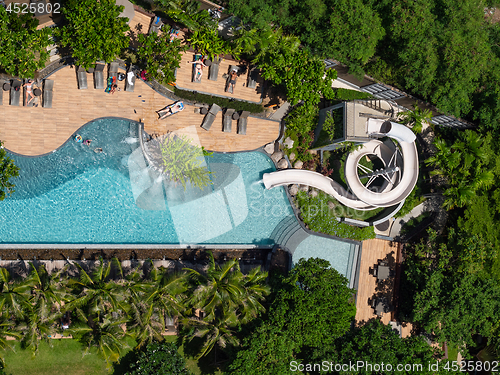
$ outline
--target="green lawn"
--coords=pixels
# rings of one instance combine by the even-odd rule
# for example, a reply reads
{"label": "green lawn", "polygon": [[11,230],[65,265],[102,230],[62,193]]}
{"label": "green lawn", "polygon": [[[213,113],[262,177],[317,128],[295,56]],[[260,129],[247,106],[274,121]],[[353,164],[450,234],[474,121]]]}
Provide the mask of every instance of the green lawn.
{"label": "green lawn", "polygon": [[[102,375],[116,374],[114,375],[124,374],[128,369],[128,365],[117,366],[111,371],[107,371],[105,361],[93,350],[88,354],[83,356],[84,348],[80,343],[75,340],[69,339],[52,340],[52,348],[45,342],[40,343],[39,353],[33,359],[31,352],[20,349],[20,343],[15,343],[13,347],[15,351],[7,350],[4,354],[5,361],[7,366],[5,370],[7,374],[16,375],[42,375],[46,374],[55,375],[80,375],[95,374]],[[212,365],[212,357],[203,359],[199,361],[190,356],[184,354],[184,350],[180,346],[179,353],[185,357],[187,367],[194,375],[209,374],[220,375],[223,373]],[[165,336],[165,339],[170,342],[175,342],[178,336]],[[129,346],[133,347],[136,343],[127,339]],[[128,351],[123,352],[122,358]]]}
{"label": "green lawn", "polygon": [[51,341],[53,346],[51,349],[46,342],[41,342],[39,352],[36,357],[32,358],[31,352],[20,349],[20,343],[16,342],[13,347],[15,351],[5,351],[6,373],[14,375],[40,375],[44,374],[59,375],[109,374],[105,363],[94,351],[83,357],[84,349],[80,343],[71,339],[55,339]]}

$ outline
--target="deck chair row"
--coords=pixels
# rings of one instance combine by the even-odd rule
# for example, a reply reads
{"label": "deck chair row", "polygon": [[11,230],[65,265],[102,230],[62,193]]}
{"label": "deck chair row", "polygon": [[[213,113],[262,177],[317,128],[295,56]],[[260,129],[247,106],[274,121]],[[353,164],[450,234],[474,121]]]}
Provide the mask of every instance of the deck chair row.
{"label": "deck chair row", "polygon": [[28,99],[28,87],[24,86],[24,84],[28,83],[28,80],[21,81],[16,79],[9,80],[11,81],[0,80],[0,105],[3,105],[3,93],[9,91],[10,96],[9,99],[9,104],[12,106],[20,106],[21,96],[22,95],[22,100],[23,106],[31,107],[35,105],[35,98],[38,97],[42,100],[42,107],[48,108],[52,108],[53,88],[53,80],[47,79],[44,80],[42,86],[44,90],[40,89],[40,84],[37,84],[38,87],[34,87],[35,83],[32,79],[31,90],[32,98]]}
{"label": "deck chair row", "polygon": [[[204,129],[208,131],[211,127],[215,119],[218,112],[221,111],[221,107],[214,103],[206,115],[201,126]],[[230,108],[225,110],[223,118],[223,132],[231,132],[232,126],[233,117],[235,110]],[[238,119],[238,123],[237,134],[245,135],[246,133],[248,117],[250,113],[249,111],[242,111]]]}
{"label": "deck chair row", "polygon": [[[94,79],[94,88],[102,90],[106,89],[104,78],[105,63],[96,63],[93,73]],[[87,72],[84,67],[79,66],[77,69],[77,74],[78,88],[82,90],[83,89],[88,89],[87,80]],[[125,91],[130,92],[134,91],[136,77],[134,72],[129,68],[126,73],[125,78]],[[109,64],[108,71],[108,79],[112,78],[114,82],[118,79],[118,71],[119,65],[116,61]]]}

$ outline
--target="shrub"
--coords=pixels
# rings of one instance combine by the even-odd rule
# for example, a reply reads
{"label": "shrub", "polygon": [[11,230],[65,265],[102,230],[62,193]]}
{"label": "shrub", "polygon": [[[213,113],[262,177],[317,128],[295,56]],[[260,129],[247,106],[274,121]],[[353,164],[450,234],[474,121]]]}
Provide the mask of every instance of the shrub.
{"label": "shrub", "polygon": [[158,374],[181,375],[189,375],[191,374],[186,368],[185,360],[179,355],[177,346],[173,343],[165,342],[152,342],[146,346],[146,348],[137,353],[138,358],[136,362],[132,363],[130,367],[131,371],[127,372],[126,375],[154,375]]}
{"label": "shrub", "polygon": [[209,95],[203,94],[196,92],[184,90],[174,87],[174,92],[178,97],[195,102],[210,104],[216,104],[223,108],[233,108],[237,111],[248,111],[252,113],[260,113],[264,110],[261,104],[251,103],[240,101]]}
{"label": "shrub", "polygon": [[343,88],[338,88],[334,89],[336,99],[344,101],[360,100],[367,99],[372,99],[373,97],[374,96],[370,94],[365,92],[361,92],[356,90],[352,90]]}
{"label": "shrub", "polygon": [[[300,191],[297,196],[296,203],[300,210],[304,222],[311,230],[343,238],[361,241],[368,239],[375,238],[375,235],[373,227],[358,228],[338,221],[334,213],[328,206],[329,198],[326,194],[320,192],[317,197],[312,197],[306,192]],[[347,211],[353,209],[345,208]]]}

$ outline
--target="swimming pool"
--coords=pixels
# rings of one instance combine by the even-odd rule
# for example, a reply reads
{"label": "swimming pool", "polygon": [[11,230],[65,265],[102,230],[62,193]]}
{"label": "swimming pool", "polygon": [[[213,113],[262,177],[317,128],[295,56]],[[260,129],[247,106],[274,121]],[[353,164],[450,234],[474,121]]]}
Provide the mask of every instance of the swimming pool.
{"label": "swimming pool", "polygon": [[[212,174],[213,184],[203,189],[177,186],[161,178],[158,172],[148,167],[140,146],[137,123],[119,119],[100,119],[83,126],[78,132],[83,139],[92,139],[90,147],[70,139],[63,146],[49,154],[38,157],[11,156],[20,168],[20,177],[14,180],[17,190],[0,204],[0,244],[181,244],[274,245],[273,231],[286,217],[296,222],[292,209],[283,188],[266,189],[262,183],[262,174],[276,170],[274,164],[264,153],[248,152],[224,154],[215,152],[212,157],[206,156],[205,161]],[[350,250],[343,243],[330,239],[330,245],[338,244],[339,259],[348,259]],[[344,274],[346,265],[335,266]]]}

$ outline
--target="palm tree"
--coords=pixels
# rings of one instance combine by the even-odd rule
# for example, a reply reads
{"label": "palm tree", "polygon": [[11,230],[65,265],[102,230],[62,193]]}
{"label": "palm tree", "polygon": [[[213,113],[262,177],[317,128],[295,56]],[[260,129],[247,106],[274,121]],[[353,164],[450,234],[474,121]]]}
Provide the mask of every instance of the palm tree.
{"label": "palm tree", "polygon": [[215,320],[210,322],[193,317],[183,319],[182,325],[191,329],[190,333],[185,337],[191,342],[195,337],[205,339],[196,358],[197,360],[208,354],[214,349],[214,354],[216,357],[216,347],[219,346],[224,349],[229,344],[235,346],[239,346],[239,341],[234,335],[232,328],[239,326],[238,318],[234,311],[226,311],[217,316]]}
{"label": "palm tree", "polygon": [[273,30],[271,26],[267,26],[266,28],[259,30],[257,36],[258,44],[257,53],[253,61],[254,64],[258,64],[264,61],[266,56],[270,51],[274,51],[278,45],[279,42],[282,35],[282,29]]}
{"label": "palm tree", "polygon": [[0,311],[3,316],[11,317],[11,313],[13,316],[19,319],[24,317],[25,308],[28,303],[28,300],[30,296],[31,285],[26,281],[17,282],[12,280],[9,272],[4,268],[0,268]]}
{"label": "palm tree", "polygon": [[182,320],[183,326],[190,328],[189,341],[196,337],[201,337],[205,340],[198,357],[206,355],[217,345],[224,348],[227,343],[237,345],[237,341],[232,335],[232,329],[247,323],[265,310],[260,301],[270,292],[270,288],[263,284],[268,274],[255,268],[246,276],[241,273],[238,261],[234,259],[226,262],[221,266],[216,264],[212,253],[208,252],[209,256],[209,265],[205,275],[191,269],[187,270],[194,282],[195,288],[187,305],[203,312],[204,317],[200,318],[193,316]]}
{"label": "palm tree", "polygon": [[102,321],[107,315],[113,312],[118,313],[127,309],[121,303],[124,299],[122,291],[122,286],[114,281],[108,280],[111,269],[111,262],[103,262],[101,257],[98,265],[90,276],[78,263],[75,263],[79,270],[79,280],[69,279],[68,284],[72,286],[77,297],[64,306],[63,312],[69,312],[74,311],[80,319],[86,320],[90,327],[97,323]]}
{"label": "palm tree", "polygon": [[462,155],[459,151],[448,145],[444,139],[436,137],[433,143],[437,150],[435,154],[427,159],[425,162],[428,165],[433,165],[436,169],[430,173],[432,175],[442,175],[449,178],[455,173],[457,169],[460,165],[462,160]]}
{"label": "palm tree", "polygon": [[256,50],[256,46],[258,42],[258,31],[256,28],[248,29],[241,23],[239,30],[235,31],[235,36],[232,40],[232,55],[237,61],[240,57],[241,53],[247,54],[251,54]]}
{"label": "palm tree", "polygon": [[432,112],[429,110],[423,110],[415,104],[415,109],[412,111],[407,111],[400,114],[400,117],[403,124],[409,125],[414,133],[421,133],[422,131],[424,122],[430,123],[432,116]]}
{"label": "palm tree", "polygon": [[124,290],[126,290],[127,300],[125,304],[129,318],[127,325],[127,331],[133,335],[137,343],[137,348],[143,347],[142,346],[155,340],[161,341],[163,339],[162,334],[165,329],[165,316],[177,316],[183,310],[182,301],[182,297],[183,293],[186,289],[185,282],[181,278],[171,277],[165,272],[159,272],[150,260],[151,267],[151,271],[148,279],[143,280],[138,268],[133,271],[127,278],[124,284]]}
{"label": "palm tree", "polygon": [[267,278],[267,272],[261,272],[259,267],[252,269],[248,275],[245,275],[243,282],[244,294],[244,298],[241,300],[239,309],[241,313],[239,318],[240,324],[245,324],[257,317],[260,313],[264,313],[265,309],[261,302],[270,292],[270,287],[264,284]]}
{"label": "palm tree", "polygon": [[150,283],[145,284],[146,291],[142,300],[135,300],[129,304],[131,317],[130,326],[130,331],[134,333],[138,348],[154,340],[154,339],[161,340],[166,326],[166,318],[171,317],[182,316],[185,309],[184,304],[186,298],[185,293],[187,289],[187,274],[181,274],[171,273],[163,269],[159,271],[153,266],[149,275]]}
{"label": "palm tree", "polygon": [[49,276],[44,264],[37,269],[30,261],[31,271],[27,281],[32,286],[31,297],[25,308],[25,316],[19,328],[23,333],[22,344],[24,348],[28,348],[33,352],[33,356],[37,354],[40,340],[49,341],[49,336],[54,333],[53,325],[56,320],[62,317],[62,313],[60,309],[63,300],[67,297],[67,293],[61,282],[61,275],[66,272],[68,266]]}
{"label": "palm tree", "polygon": [[228,261],[221,267],[216,264],[212,253],[208,251],[209,257],[209,267],[204,275],[192,269],[186,269],[195,283],[196,288],[192,293],[189,303],[194,309],[199,309],[203,311],[205,315],[205,321],[213,321],[218,313],[224,309],[227,311],[236,310],[241,303],[242,297],[244,296],[243,275],[240,270],[238,261],[234,259]]}
{"label": "palm tree", "polygon": [[110,319],[106,317],[99,322],[97,322],[90,327],[90,326],[83,324],[75,324],[74,326],[67,330],[67,332],[84,343],[87,347],[86,352],[90,350],[91,347],[96,347],[99,353],[106,361],[108,369],[110,369],[113,362],[116,362],[119,358],[123,350],[130,347],[124,339],[126,336],[130,336],[125,330],[126,318],[116,320]]}
{"label": "palm tree", "polygon": [[[0,317],[0,348],[2,352],[8,349],[12,350],[12,340],[7,340],[7,337],[11,337],[19,339],[21,338],[21,334],[15,330],[14,326],[14,322],[10,320],[7,320],[5,316]],[[5,367],[4,357],[0,355],[0,364]]]}

